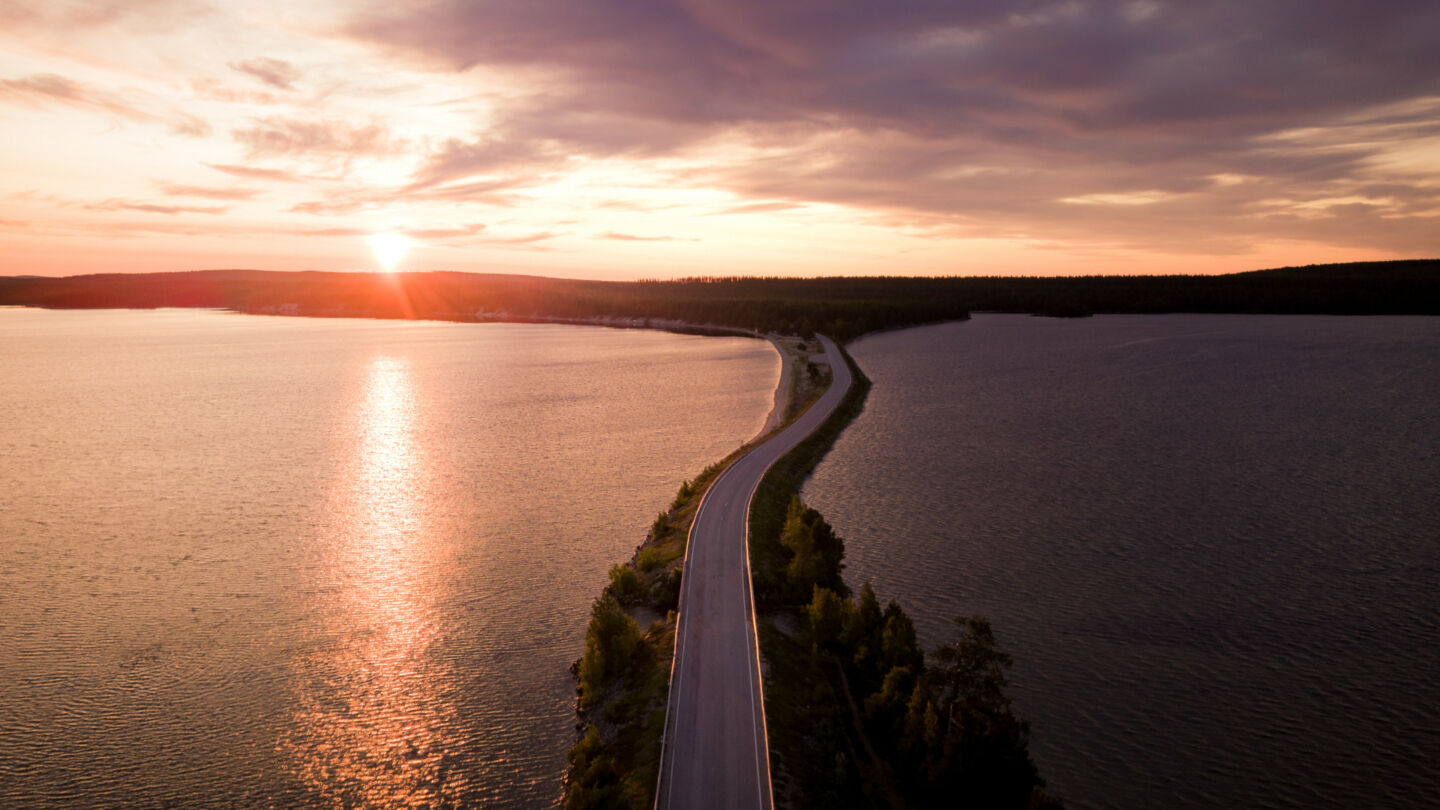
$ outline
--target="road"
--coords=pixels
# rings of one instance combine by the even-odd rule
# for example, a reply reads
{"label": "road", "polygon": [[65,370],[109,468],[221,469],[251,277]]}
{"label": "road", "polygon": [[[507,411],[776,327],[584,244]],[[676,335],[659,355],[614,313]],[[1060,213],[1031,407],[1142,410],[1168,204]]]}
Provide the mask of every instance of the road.
{"label": "road", "polygon": [[749,503],[764,473],[782,456],[812,433],[839,406],[853,378],[835,343],[820,337],[835,379],[829,389],[801,418],[729,466],[709,488],[692,526],[684,563],[675,658],[671,676],[665,735],[656,808],[683,810],[754,808],[769,810],[773,805],[747,545]]}

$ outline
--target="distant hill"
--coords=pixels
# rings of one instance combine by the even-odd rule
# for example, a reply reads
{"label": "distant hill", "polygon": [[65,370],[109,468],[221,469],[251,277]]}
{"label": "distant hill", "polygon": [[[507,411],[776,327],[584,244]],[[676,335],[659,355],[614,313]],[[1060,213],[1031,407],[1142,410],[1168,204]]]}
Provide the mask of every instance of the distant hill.
{"label": "distant hill", "polygon": [[1440,259],[1290,267],[1214,276],[957,277],[707,278],[672,281],[600,282],[525,276],[443,272],[396,274],[214,270],[175,273],[82,275],[62,278],[0,277],[0,304],[58,308],[130,308],[191,307],[224,308],[243,312],[338,317],[420,318],[451,320],[617,320],[641,325],[650,320],[796,333],[822,331],[844,340],[875,330],[969,317],[971,311],[1015,312],[1064,317],[1106,313],[1440,314]]}

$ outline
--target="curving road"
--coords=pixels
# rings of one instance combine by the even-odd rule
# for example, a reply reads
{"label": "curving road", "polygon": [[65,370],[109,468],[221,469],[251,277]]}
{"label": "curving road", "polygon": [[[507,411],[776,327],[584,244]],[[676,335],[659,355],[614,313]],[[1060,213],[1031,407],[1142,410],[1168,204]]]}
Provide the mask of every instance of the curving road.
{"label": "curving road", "polygon": [[853,378],[833,341],[820,337],[835,380],[819,401],[795,422],[729,466],[707,491],[692,526],[685,561],[674,664],[672,670],[656,807],[695,810],[706,808],[756,808],[768,810],[773,806],[747,545],[749,503],[763,475],[778,459],[816,430],[841,402]]}

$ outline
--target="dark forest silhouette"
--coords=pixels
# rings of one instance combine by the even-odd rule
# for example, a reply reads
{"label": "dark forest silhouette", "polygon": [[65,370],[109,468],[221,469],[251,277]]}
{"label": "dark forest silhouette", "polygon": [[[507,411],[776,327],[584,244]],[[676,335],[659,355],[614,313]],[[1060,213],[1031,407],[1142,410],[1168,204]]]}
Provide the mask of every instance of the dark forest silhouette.
{"label": "dark forest silhouette", "polygon": [[216,270],[173,273],[0,278],[0,303],[59,308],[209,307],[268,314],[458,320],[614,320],[636,325],[668,326],[677,322],[796,334],[825,333],[843,341],[871,331],[963,318],[973,311],[1013,312],[1065,317],[1112,313],[1440,314],[1440,259],[1319,265],[1210,276],[960,277],[704,278],[669,281],[601,282],[528,276],[439,272],[396,274]]}

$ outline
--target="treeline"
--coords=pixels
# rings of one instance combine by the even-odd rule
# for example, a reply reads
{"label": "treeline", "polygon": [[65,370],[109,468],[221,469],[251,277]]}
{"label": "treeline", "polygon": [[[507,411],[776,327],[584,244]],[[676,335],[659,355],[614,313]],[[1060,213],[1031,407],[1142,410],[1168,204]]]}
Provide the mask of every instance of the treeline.
{"label": "treeline", "polygon": [[1440,259],[1322,265],[1210,276],[963,277],[708,278],[667,281],[609,282],[443,272],[404,274],[245,271],[235,270],[148,274],[102,274],[62,278],[0,277],[0,303],[63,308],[216,307],[256,313],[468,320],[611,319],[673,321],[790,334],[826,333],[842,341],[871,331],[962,318],[974,310],[1078,317],[1096,313],[1228,313],[1440,314]]}

